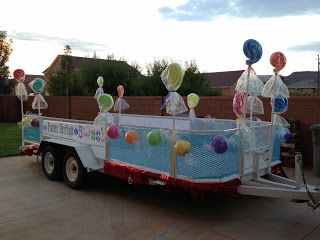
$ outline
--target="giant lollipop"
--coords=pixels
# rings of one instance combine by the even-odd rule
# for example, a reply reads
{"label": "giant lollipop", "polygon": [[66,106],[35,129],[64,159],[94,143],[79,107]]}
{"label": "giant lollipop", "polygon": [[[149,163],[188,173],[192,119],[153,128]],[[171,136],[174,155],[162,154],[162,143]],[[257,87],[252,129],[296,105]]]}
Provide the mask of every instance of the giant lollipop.
{"label": "giant lollipop", "polygon": [[120,126],[120,122],[121,112],[129,108],[129,105],[123,97],[124,93],[124,87],[121,85],[120,85],[117,87],[118,97],[114,105],[114,111],[119,113],[119,124]]}
{"label": "giant lollipop", "polygon": [[190,93],[187,97],[187,104],[190,110],[189,113],[189,117],[191,118],[195,118],[196,116],[194,109],[198,104],[200,99],[198,95],[194,93]]}
{"label": "giant lollipop", "polygon": [[29,85],[33,92],[36,93],[34,100],[32,104],[32,108],[34,109],[38,109],[38,113],[40,116],[40,109],[47,109],[48,107],[48,105],[41,93],[43,92],[45,84],[44,80],[40,78],[35,78],[34,80],[29,83]]}
{"label": "giant lollipop", "polygon": [[181,66],[177,63],[173,63],[169,65],[168,65],[161,75],[162,82],[163,82],[169,92],[168,93],[164,100],[164,102],[162,106],[161,107],[161,111],[165,106],[166,108],[166,112],[174,116],[177,114],[180,114],[187,111],[187,109],[184,102],[182,98],[176,91],[181,86],[183,79],[184,75],[184,71]]}
{"label": "giant lollipop", "polygon": [[103,77],[101,76],[99,76],[97,80],[97,83],[99,87],[96,91],[94,98],[97,99],[100,95],[104,93],[103,87],[104,81]]}

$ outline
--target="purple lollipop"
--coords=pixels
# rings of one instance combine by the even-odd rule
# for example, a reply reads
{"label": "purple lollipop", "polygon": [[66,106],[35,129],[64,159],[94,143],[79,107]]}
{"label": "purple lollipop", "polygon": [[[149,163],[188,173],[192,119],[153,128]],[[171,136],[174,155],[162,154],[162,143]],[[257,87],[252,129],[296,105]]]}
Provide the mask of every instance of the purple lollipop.
{"label": "purple lollipop", "polygon": [[222,136],[217,136],[213,138],[212,137],[211,144],[212,148],[213,148],[215,153],[220,154],[221,154],[225,153],[228,149],[228,142],[226,138]]}

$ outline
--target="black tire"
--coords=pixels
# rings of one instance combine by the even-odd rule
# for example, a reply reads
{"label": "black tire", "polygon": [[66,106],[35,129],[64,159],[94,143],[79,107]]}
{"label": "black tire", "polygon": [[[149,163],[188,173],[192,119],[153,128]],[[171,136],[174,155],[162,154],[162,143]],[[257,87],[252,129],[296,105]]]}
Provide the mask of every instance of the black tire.
{"label": "black tire", "polygon": [[57,180],[61,179],[62,175],[62,160],[60,156],[55,150],[52,146],[46,146],[43,151],[42,154],[42,169],[47,178],[51,180]]}
{"label": "black tire", "polygon": [[64,159],[63,168],[63,177],[66,184],[68,186],[73,189],[80,189],[84,185],[86,173],[86,169],[84,167],[77,154],[73,151],[68,151],[70,152],[67,152]]}

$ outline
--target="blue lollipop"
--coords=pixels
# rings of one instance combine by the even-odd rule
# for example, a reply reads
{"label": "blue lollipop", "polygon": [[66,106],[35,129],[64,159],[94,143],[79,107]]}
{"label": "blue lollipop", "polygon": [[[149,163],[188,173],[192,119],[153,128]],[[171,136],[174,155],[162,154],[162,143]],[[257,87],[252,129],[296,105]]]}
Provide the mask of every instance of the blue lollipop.
{"label": "blue lollipop", "polygon": [[248,59],[246,62],[247,65],[251,65],[257,62],[261,59],[262,55],[262,47],[259,42],[253,39],[249,39],[245,41],[243,47],[243,51],[245,55]]}

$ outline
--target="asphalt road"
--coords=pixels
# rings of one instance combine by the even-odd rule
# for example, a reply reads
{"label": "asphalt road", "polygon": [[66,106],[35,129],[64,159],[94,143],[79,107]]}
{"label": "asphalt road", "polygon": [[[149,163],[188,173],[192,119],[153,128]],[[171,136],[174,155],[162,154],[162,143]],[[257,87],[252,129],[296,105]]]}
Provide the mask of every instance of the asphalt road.
{"label": "asphalt road", "polygon": [[[86,188],[80,191],[72,190],[65,186],[63,182],[55,182],[47,180],[42,172],[40,164],[36,162],[35,158],[25,157],[0,158],[0,240],[21,239],[25,240],[44,239],[87,239],[115,239],[154,240],[177,239],[189,240],[200,239],[220,240],[235,239],[239,240],[262,239],[272,240],[281,239],[289,239],[320,240],[320,208],[315,213],[304,204],[293,203],[287,200],[256,197],[242,197],[236,200],[214,196],[202,201],[197,200],[184,193],[165,192],[156,187],[135,187],[107,176],[96,174],[90,177]],[[309,180],[320,185],[320,178],[314,177]]]}

